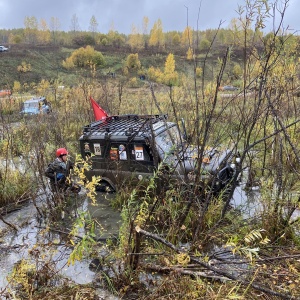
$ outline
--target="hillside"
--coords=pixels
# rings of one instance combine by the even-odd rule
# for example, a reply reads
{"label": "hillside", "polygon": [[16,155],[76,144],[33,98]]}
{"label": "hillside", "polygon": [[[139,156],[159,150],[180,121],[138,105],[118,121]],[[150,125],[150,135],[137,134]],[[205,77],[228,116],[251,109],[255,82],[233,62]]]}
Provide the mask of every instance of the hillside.
{"label": "hillside", "polygon": [[[0,53],[1,68],[0,71],[0,89],[12,89],[15,80],[23,84],[36,84],[42,80],[47,80],[51,82],[57,80],[63,85],[72,86],[78,82],[82,75],[85,79],[90,76],[90,70],[86,70],[78,69],[70,71],[63,68],[61,63],[76,49],[56,46],[33,46],[25,45],[12,45],[7,52]],[[105,66],[97,70],[95,77],[99,79],[105,79],[107,74],[113,72],[119,77],[122,77],[122,67],[127,56],[131,53],[128,47],[121,48],[105,47],[96,47],[95,50],[100,51],[103,55],[106,62]],[[145,70],[152,66],[156,68],[163,68],[165,63],[166,58],[169,53],[166,50],[159,53],[145,50],[138,53],[143,69]],[[184,74],[188,76],[193,74],[193,62],[187,60],[185,53],[179,53],[175,54],[176,68],[177,72]],[[221,49],[216,53],[205,58],[208,71],[207,78],[214,76],[213,71],[218,58],[224,55],[226,49]],[[202,66],[205,56],[205,52],[199,56],[198,65]],[[22,64],[27,66],[30,65],[31,71],[23,71],[19,69]]]}

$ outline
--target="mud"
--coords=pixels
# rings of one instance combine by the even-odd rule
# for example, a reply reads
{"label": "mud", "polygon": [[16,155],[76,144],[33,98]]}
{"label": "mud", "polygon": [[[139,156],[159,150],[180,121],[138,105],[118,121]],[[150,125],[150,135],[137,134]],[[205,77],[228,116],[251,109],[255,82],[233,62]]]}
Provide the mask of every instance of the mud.
{"label": "mud", "polygon": [[[52,266],[55,266],[56,270],[62,277],[70,280],[75,283],[82,284],[92,283],[94,279],[95,273],[89,268],[90,260],[75,261],[74,265],[67,263],[72,250],[67,242],[66,235],[61,233],[68,230],[69,222],[63,220],[61,228],[61,232],[49,231],[45,234],[46,223],[42,219],[38,217],[37,210],[31,201],[18,210],[3,217],[5,221],[16,226],[18,230],[16,231],[0,220],[0,299],[3,291],[5,291],[8,285],[7,277],[12,271],[14,266],[23,259],[29,259],[34,261],[33,252],[37,249],[45,253],[38,253],[38,261],[42,258],[44,262],[46,261],[53,262]],[[98,231],[99,237],[108,237],[112,235],[116,235],[119,229],[120,219],[119,213],[114,211],[110,205],[110,201],[113,195],[99,194],[97,196],[98,206],[92,206],[85,197],[83,192],[80,196],[81,201],[78,201],[77,211],[83,211],[88,210],[93,217],[97,219],[99,224],[101,224],[101,230]],[[118,299],[107,292],[99,289],[102,299]],[[45,195],[41,195],[37,200],[37,204],[40,208],[45,200]]]}

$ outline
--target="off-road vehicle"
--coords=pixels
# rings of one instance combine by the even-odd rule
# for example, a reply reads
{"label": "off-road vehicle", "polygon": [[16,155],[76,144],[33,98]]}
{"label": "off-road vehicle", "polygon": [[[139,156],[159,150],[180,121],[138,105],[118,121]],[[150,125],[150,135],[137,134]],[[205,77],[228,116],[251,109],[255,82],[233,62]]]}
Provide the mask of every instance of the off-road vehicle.
{"label": "off-road vehicle", "polygon": [[22,105],[20,113],[23,116],[29,116],[43,114],[49,114],[51,111],[50,103],[47,101],[45,97],[34,97],[30,99],[23,102]]}
{"label": "off-road vehicle", "polygon": [[232,163],[233,153],[228,149],[220,151],[215,148],[207,149],[201,157],[202,161],[201,168],[197,165],[199,160],[198,151],[198,147],[188,146],[185,135],[180,132],[179,128],[175,123],[167,121],[167,115],[118,115],[108,117],[103,120],[93,122],[84,127],[83,133],[79,140],[80,144],[80,150],[82,157],[91,159],[92,162],[90,170],[86,172],[87,179],[91,180],[92,176],[101,176],[101,180],[99,184],[99,189],[104,188],[115,191],[125,182],[129,182],[134,183],[135,180],[142,180],[150,176],[162,165],[164,169],[167,169],[169,175],[180,183],[192,183],[197,177],[195,173],[197,169],[201,170],[201,178],[205,178],[209,180],[213,188],[217,191],[225,187],[233,177],[235,171],[235,167]]}
{"label": "off-road vehicle", "polygon": [[6,47],[1,45],[0,48],[0,52],[4,52],[8,51],[8,47],[7,49]]}

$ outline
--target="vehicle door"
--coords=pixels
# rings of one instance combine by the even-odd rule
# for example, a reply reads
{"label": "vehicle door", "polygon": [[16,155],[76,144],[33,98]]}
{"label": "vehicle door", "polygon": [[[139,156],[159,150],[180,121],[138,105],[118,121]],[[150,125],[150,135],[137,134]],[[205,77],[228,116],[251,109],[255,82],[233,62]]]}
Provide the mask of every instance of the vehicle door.
{"label": "vehicle door", "polygon": [[155,169],[154,158],[150,146],[145,143],[139,142],[134,142],[129,145],[129,149],[131,161],[130,168],[131,172],[142,173],[153,173]]}

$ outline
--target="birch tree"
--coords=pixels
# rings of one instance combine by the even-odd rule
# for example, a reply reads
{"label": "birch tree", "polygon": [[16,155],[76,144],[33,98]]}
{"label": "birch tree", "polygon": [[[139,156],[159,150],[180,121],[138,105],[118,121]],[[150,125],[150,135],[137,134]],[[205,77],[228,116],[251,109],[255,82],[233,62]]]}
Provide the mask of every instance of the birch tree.
{"label": "birch tree", "polygon": [[26,42],[30,43],[35,44],[37,40],[38,26],[38,22],[36,18],[37,17],[32,16],[30,17],[25,17],[24,23],[25,29],[25,38]]}
{"label": "birch tree", "polygon": [[58,18],[56,17],[51,17],[50,22],[50,29],[52,34],[52,38],[55,45],[57,41],[57,32],[59,31],[60,27],[60,22]]}
{"label": "birch tree", "polygon": [[93,15],[90,20],[90,24],[89,29],[92,33],[93,38],[95,39],[95,35],[98,31],[98,23],[94,15]]}
{"label": "birch tree", "polygon": [[71,22],[70,29],[73,34],[74,38],[75,37],[77,32],[81,30],[80,29],[78,18],[76,14],[73,14],[72,19],[71,17]]}
{"label": "birch tree", "polygon": [[153,27],[150,32],[149,46],[154,46],[159,48],[160,49],[164,49],[165,45],[165,40],[163,32],[163,28],[161,19],[159,19],[154,23]]}

